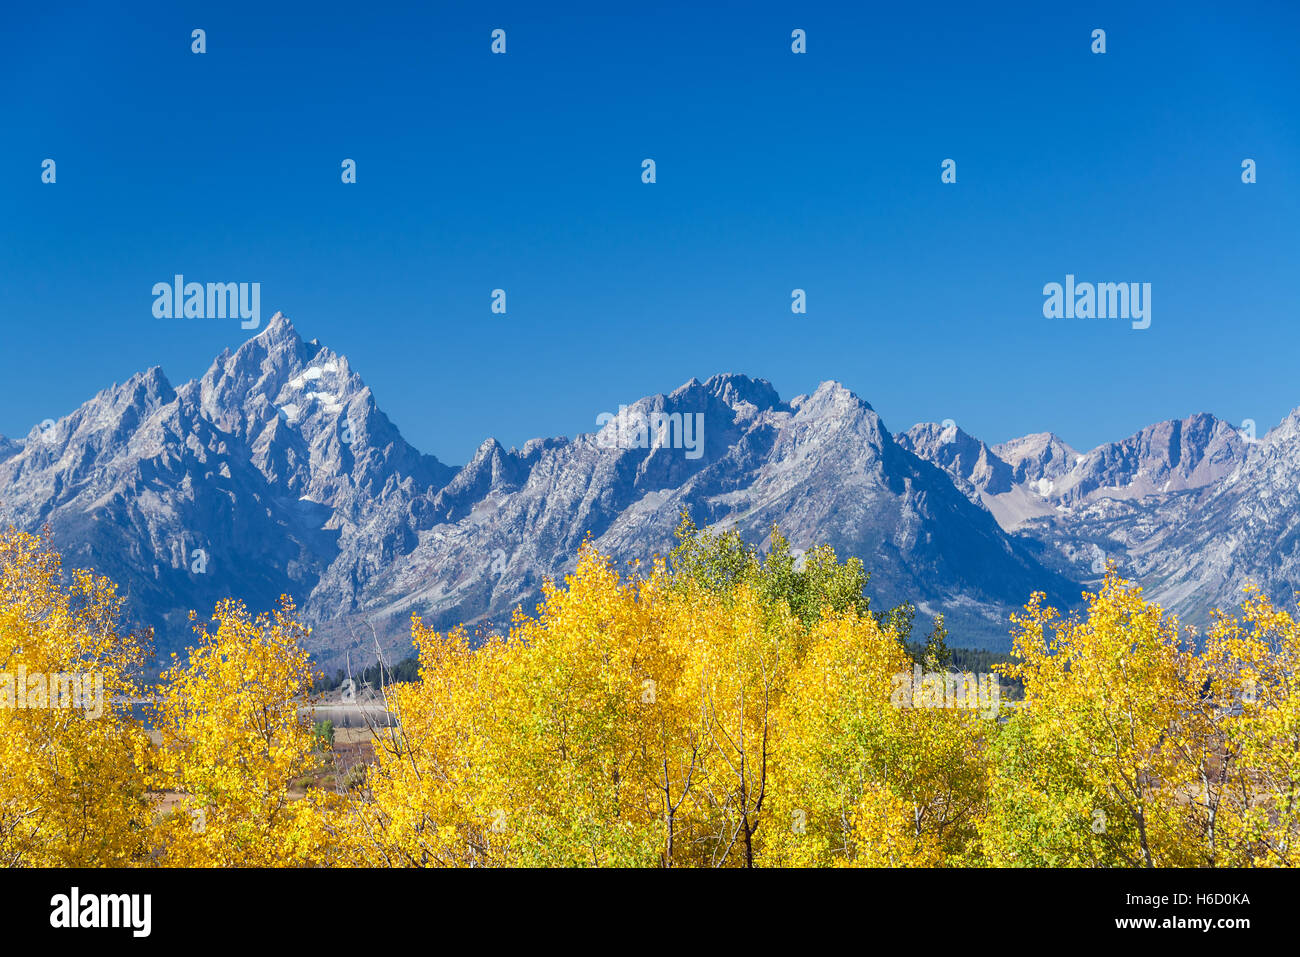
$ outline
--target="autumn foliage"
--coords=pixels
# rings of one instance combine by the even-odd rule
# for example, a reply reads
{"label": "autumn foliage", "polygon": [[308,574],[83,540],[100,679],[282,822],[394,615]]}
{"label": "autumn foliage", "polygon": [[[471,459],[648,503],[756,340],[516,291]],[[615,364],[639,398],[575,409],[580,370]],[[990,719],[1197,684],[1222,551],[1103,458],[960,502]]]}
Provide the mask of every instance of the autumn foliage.
{"label": "autumn foliage", "polygon": [[[865,570],[824,548],[796,558],[776,532],[763,553],[733,535],[703,534],[686,524],[673,556],[626,571],[588,547],[565,582],[548,583],[535,616],[517,611],[509,635],[443,634],[413,621],[420,679],[382,689],[398,727],[375,731],[372,761],[352,784],[298,791],[295,782],[328,759],[304,714],[313,678],[304,628],[291,602],[254,617],[237,601],[224,601],[153,690],[136,686],[142,645],[118,625],[119,602],[110,584],[82,572],[66,577],[45,541],[15,532],[0,537],[0,669],[102,671],[116,701],[149,696],[154,708],[152,739],[129,708],[112,704],[96,719],[78,710],[0,708],[0,853],[8,865],[631,866],[637,867],[1292,866],[1300,833],[1300,623],[1253,590],[1236,616],[1220,615],[1207,635],[1194,637],[1112,570],[1080,615],[1065,618],[1034,595],[1013,623],[1014,650],[1000,677],[1024,693],[977,709],[952,696],[941,623],[918,661],[908,651],[911,609],[878,611],[864,598]],[[900,693],[900,681],[925,670],[924,691]]]}

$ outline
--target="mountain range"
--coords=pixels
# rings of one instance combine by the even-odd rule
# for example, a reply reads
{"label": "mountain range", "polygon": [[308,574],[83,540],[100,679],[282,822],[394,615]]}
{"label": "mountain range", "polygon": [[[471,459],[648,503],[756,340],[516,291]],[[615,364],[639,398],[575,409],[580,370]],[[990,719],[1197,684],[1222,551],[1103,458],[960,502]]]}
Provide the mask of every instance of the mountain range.
{"label": "mountain range", "polygon": [[1059,606],[1074,607],[1110,561],[1188,623],[1205,626],[1212,608],[1235,606],[1248,580],[1289,604],[1300,582],[1300,409],[1258,441],[1207,413],[1154,424],[1131,437],[1081,453],[1048,432],[990,446],[946,421],[891,434],[868,403],[834,381],[786,402],[766,380],[721,374],[627,404],[630,417],[700,416],[703,450],[689,455],[667,442],[628,442],[618,419],[589,434],[531,440],[516,450],[487,438],[466,465],[453,467],[407,444],[345,357],[298,333],[278,312],[262,332],[216,359],[203,377],[174,388],[157,366],[104,390],[64,418],[36,427],[22,440],[0,438],[0,523],[34,531],[46,525],[69,567],[91,567],[120,584],[133,622],[153,626],[160,654],[192,641],[190,614],[232,594],[261,610],[288,592],[313,626],[312,651],[325,667],[408,654],[411,615],[443,629],[461,623],[499,629],[519,604],[531,611],[545,579],[569,572],[585,539],[622,563],[668,552],[683,509],[701,526],[739,529],[749,540],[766,543],[774,523],[797,549],[827,543],[866,562],[873,608],[914,601],[920,629],[942,612],[955,645],[1003,650],[1009,646],[1007,617],[1038,590]]}

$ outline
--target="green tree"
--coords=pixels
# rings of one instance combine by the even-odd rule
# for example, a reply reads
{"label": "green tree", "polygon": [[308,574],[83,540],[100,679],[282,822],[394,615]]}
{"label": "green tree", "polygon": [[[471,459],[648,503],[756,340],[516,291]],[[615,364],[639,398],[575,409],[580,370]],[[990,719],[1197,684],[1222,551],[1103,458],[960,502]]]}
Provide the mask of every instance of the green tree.
{"label": "green tree", "polygon": [[737,529],[715,532],[698,529],[685,510],[675,534],[679,543],[670,554],[670,567],[675,578],[682,582],[690,581],[712,592],[726,595],[744,584],[753,590],[768,608],[781,601],[808,627],[818,621],[826,608],[837,615],[851,609],[863,616],[869,612],[869,600],[864,591],[870,576],[856,556],[841,564],[829,544],[816,547],[798,557],[791,551],[789,543],[776,526],[772,527],[770,548],[764,555],[755,544],[746,543]]}

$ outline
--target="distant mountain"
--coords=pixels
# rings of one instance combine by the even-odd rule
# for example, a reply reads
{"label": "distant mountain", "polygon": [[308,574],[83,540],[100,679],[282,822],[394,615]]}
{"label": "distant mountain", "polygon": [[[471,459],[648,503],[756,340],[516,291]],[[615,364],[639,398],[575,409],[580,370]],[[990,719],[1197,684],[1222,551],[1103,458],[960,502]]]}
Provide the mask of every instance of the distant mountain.
{"label": "distant mountain", "polygon": [[956,482],[968,484],[980,493],[980,499],[1009,531],[1029,520],[1099,499],[1134,500],[1216,484],[1244,459],[1246,442],[1234,427],[1205,413],[1183,419],[1157,423],[1122,441],[1106,444],[1082,455],[1051,433],[1039,433],[990,447],[956,428],[927,423],[915,425],[900,437],[900,441],[919,455],[947,470]]}
{"label": "distant mountain", "polygon": [[[775,523],[798,549],[826,542],[866,562],[875,607],[915,601],[921,630],[933,614],[944,613],[954,644],[1005,650],[1009,616],[1037,589],[1068,608],[1111,558],[1175,610],[1202,621],[1209,606],[1234,602],[1242,582],[1253,577],[1282,598],[1300,582],[1296,521],[1300,475],[1300,412],[1253,445],[1211,415],[1161,423],[1082,455],[1049,432],[990,446],[952,426],[924,424],[892,436],[870,405],[834,381],[785,402],[766,380],[723,374],[638,400],[594,433],[529,441],[517,450],[487,438],[467,465],[452,468],[408,445],[345,357],[301,336],[279,313],[259,335],[218,357],[203,377],[174,389],[157,367],[105,390],[53,425],[34,428],[22,442],[0,439],[0,520],[32,531],[47,523],[69,566],[91,566],[120,583],[134,619],[157,628],[156,645],[164,654],[190,641],[189,609],[209,613],[219,598],[232,594],[261,610],[288,592],[314,627],[312,648],[324,666],[371,661],[377,648],[406,655],[411,614],[443,629],[461,623],[503,627],[514,607],[536,603],[544,578],[569,572],[584,539],[623,562],[666,553],[683,508],[702,525],[737,529],[763,543]],[[699,421],[699,447],[682,447],[680,424]]]}
{"label": "distant mountain", "polygon": [[33,429],[21,452],[0,463],[0,520],[32,531],[48,523],[69,566],[90,566],[118,582],[139,619],[159,626],[177,645],[184,636],[189,608],[210,610],[217,598],[233,593],[264,606],[283,591],[303,591],[319,574],[318,550],[328,536],[319,529],[319,518],[291,505],[251,466],[248,450],[201,415],[196,405],[174,391],[159,368],[153,368],[101,393],[47,430]]}
{"label": "distant mountain", "polygon": [[1009,491],[1015,483],[1012,468],[983,442],[960,430],[955,424],[945,425],[923,423],[915,426],[898,436],[899,444],[946,470],[955,478],[968,482],[974,489],[996,495]]}
{"label": "distant mountain", "polygon": [[1052,493],[1052,484],[1072,469],[1081,457],[1075,450],[1053,433],[1047,432],[1033,434],[995,445],[992,451],[1013,469],[1012,479],[1015,484],[1032,486],[1039,494],[1046,496]]}
{"label": "distant mountain", "polygon": [[1053,514],[1053,503],[1039,491],[1050,487],[1050,480],[1045,479],[1046,469],[1035,471],[1033,480],[1028,480],[1025,460],[1020,460],[1014,466],[983,442],[972,437],[954,425],[947,426],[925,423],[914,426],[898,437],[899,444],[943,469],[968,498],[987,509],[1005,531],[1013,532],[1029,518]]}
{"label": "distant mountain", "polygon": [[895,443],[870,405],[835,383],[824,383],[814,394],[783,402],[767,381],[725,374],[631,403],[628,414],[703,415],[704,454],[694,461],[672,448],[610,448],[613,422],[603,434],[528,442],[522,450],[506,450],[490,439],[434,500],[438,522],[420,532],[418,545],[383,568],[368,584],[367,599],[350,606],[317,604],[322,641],[335,649],[369,635],[357,619],[403,621],[414,611],[443,627],[485,615],[502,622],[521,598],[535,599],[543,576],[565,573],[588,534],[601,550],[624,561],[667,553],[681,511],[687,508],[700,524],[738,528],[749,540],[764,541],[777,523],[794,547],[805,548],[827,541],[842,555],[862,555],[872,576],[869,590],[878,608],[910,599],[919,605],[922,621],[942,611],[953,633],[976,645],[1005,646],[1008,614],[1039,588],[1069,603],[1079,588],[1034,560],[1029,547],[1003,533],[989,513],[968,501],[942,473]]}
{"label": "distant mountain", "polygon": [[434,491],[455,473],[406,444],[344,360],[313,343],[303,343],[287,320],[277,314],[261,334],[218,358],[203,378],[174,390],[157,367],[106,390],[51,427],[34,429],[19,452],[0,462],[0,520],[32,531],[47,523],[69,566],[89,566],[117,581],[138,621],[155,626],[159,650],[173,650],[190,640],[189,610],[210,612],[216,601],[232,594],[256,608],[267,608],[284,592],[305,603],[320,588],[338,589],[352,575],[363,579],[411,544]]}
{"label": "distant mountain", "polygon": [[1192,474],[1205,480],[1200,489],[1180,498],[1181,509],[1169,511],[1158,547],[1145,547],[1134,558],[1134,569],[1173,606],[1196,618],[1204,619],[1215,604],[1225,604],[1228,597],[1239,599],[1246,583],[1255,582],[1278,603],[1294,606],[1300,587],[1300,410],[1296,410],[1260,441],[1245,445],[1244,458],[1217,478],[1208,478],[1223,470],[1223,452],[1197,466]]}
{"label": "distant mountain", "polygon": [[1048,496],[1069,505],[1101,495],[1111,498],[1140,499],[1150,495],[1205,487],[1219,481],[1243,460],[1246,443],[1235,428],[1211,415],[1202,413],[1183,419],[1157,423],[1122,441],[1101,446],[1083,456],[1064,474],[1052,479],[1054,486]]}
{"label": "distant mountain", "polygon": [[1096,450],[1078,467],[1078,483],[1066,491],[1066,497],[1093,480],[1098,485],[1077,504],[1061,509],[1053,518],[1025,524],[1021,532],[1055,548],[1058,569],[1079,578],[1086,564],[1096,571],[1112,558],[1124,573],[1142,583],[1148,595],[1189,622],[1204,628],[1213,609],[1236,607],[1248,582],[1256,583],[1277,602],[1293,606],[1300,586],[1300,418],[1298,409],[1260,441],[1247,443],[1234,429],[1206,415],[1151,427],[1126,442]]}
{"label": "distant mountain", "polygon": [[[912,449],[947,469],[957,487],[973,489],[1009,534],[1037,544],[1036,556],[1066,577],[1092,584],[1099,579],[1110,561],[1144,586],[1146,594],[1188,622],[1204,629],[1214,608],[1229,609],[1239,604],[1245,584],[1255,582],[1276,600],[1292,604],[1300,587],[1300,556],[1297,529],[1300,521],[1300,416],[1299,409],[1263,439],[1250,442],[1232,425],[1205,413],[1154,424],[1127,438],[1080,454],[1048,432],[985,448],[982,443],[954,432],[944,443],[938,426],[917,426],[907,432]],[[1012,469],[1012,489],[1006,492],[1002,464]]]}

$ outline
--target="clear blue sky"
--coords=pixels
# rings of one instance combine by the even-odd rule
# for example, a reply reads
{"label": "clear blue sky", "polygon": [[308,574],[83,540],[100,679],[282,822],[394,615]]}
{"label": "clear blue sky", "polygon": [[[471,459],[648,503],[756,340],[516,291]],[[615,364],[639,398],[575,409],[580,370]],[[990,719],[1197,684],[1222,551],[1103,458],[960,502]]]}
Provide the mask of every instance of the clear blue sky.
{"label": "clear blue sky", "polygon": [[[725,370],[769,378],[787,398],[834,377],[874,404],[892,430],[948,417],[989,442],[1050,428],[1083,449],[1160,419],[1204,411],[1269,427],[1300,402],[1300,54],[1300,3],[847,3],[522,3],[190,4],[7,6],[0,41],[0,309],[0,434],[17,435],[154,363],[179,385],[248,335],[235,321],[155,320],[150,287],[178,272],[195,281],[261,281],[263,319],[278,309],[350,360],[402,431],[418,447],[458,464],[489,434],[506,443],[591,430],[601,410]],[[1069,273],[1091,280],[1152,282],[1153,327],[1042,318],[1042,286]],[[808,315],[790,314],[792,288],[808,290]],[[492,288],[507,289],[508,315],[490,314]],[[507,55],[488,52],[494,27],[507,29]],[[958,161],[958,184],[940,184],[942,159]],[[789,52],[793,28],[808,31],[808,54]],[[340,183],[342,159],[358,161],[358,184]],[[1244,157],[1258,161],[1258,184],[1240,183]],[[190,53],[192,28],[207,30],[207,54]],[[1090,53],[1090,32],[1107,30],[1107,54]],[[57,160],[57,184],[39,182],[44,158]],[[644,157],[657,160],[658,183],[640,182]]]}

